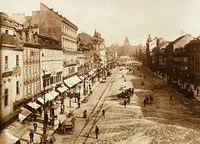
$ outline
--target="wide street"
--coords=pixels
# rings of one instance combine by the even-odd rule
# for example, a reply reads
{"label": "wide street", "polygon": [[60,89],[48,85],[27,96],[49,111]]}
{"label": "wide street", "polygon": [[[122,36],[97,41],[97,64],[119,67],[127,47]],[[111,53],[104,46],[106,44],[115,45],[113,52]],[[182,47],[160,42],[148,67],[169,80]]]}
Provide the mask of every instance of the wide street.
{"label": "wide street", "polygon": [[[93,94],[89,96],[85,102],[81,104],[81,108],[75,110],[74,112],[76,119],[76,125],[74,131],[65,135],[56,133],[55,135],[57,144],[63,143],[72,144],[80,144],[84,143],[88,144],[92,143],[107,144],[117,143],[122,144],[130,144],[139,143],[143,144],[154,143],[167,143],[171,144],[174,143],[178,144],[189,143],[200,143],[199,133],[200,125],[200,102],[186,98],[167,85],[165,81],[150,73],[141,67],[137,70],[135,67],[135,73],[129,71],[124,67],[121,72],[118,67],[113,70],[111,76],[107,78],[106,83],[101,83],[93,90]],[[131,102],[124,109],[123,100],[121,99],[117,99],[116,95],[119,88],[127,85],[133,85],[135,89],[135,93],[131,98]],[[148,94],[153,95],[153,103],[144,107],[143,101]],[[94,129],[96,125],[99,127],[100,131],[99,139],[95,138]],[[82,118],[82,113],[85,109],[88,111],[88,115],[87,119]],[[102,109],[106,109],[106,116],[102,118]],[[126,79],[126,83],[121,75],[125,75]],[[142,80],[144,80],[144,86],[141,85]],[[172,96],[172,100],[170,100],[170,95]]]}

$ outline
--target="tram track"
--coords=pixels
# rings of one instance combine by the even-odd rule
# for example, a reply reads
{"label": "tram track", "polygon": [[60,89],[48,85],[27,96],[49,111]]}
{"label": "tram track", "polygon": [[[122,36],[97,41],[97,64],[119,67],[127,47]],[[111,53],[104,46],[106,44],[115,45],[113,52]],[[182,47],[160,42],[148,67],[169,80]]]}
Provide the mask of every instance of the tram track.
{"label": "tram track", "polygon": [[[73,143],[74,144],[79,144],[80,142],[80,140],[82,140],[81,143],[85,144],[88,139],[91,132],[96,124],[99,120],[101,116],[100,113],[103,108],[103,105],[105,101],[106,97],[110,90],[113,84],[115,78],[117,74],[117,69],[113,74],[109,81],[108,82],[107,86],[106,87],[103,91],[94,107],[93,108],[90,114],[86,120],[86,123],[85,124],[79,133],[77,137]],[[82,136],[88,126],[90,126],[88,131],[87,130],[86,135],[84,139],[83,140],[83,136]],[[109,107],[104,110],[107,110],[111,107]],[[89,123],[93,123],[90,125],[89,124]]]}

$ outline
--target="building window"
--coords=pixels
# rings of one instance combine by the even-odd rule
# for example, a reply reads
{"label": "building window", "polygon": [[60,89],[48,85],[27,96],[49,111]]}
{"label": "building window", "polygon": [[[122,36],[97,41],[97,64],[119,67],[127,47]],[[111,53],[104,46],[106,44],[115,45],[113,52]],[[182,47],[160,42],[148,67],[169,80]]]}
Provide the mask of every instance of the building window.
{"label": "building window", "polygon": [[5,69],[8,69],[8,56],[5,56]]}
{"label": "building window", "polygon": [[16,94],[19,94],[19,81],[16,81]]}
{"label": "building window", "polygon": [[7,106],[8,104],[8,89],[5,89],[4,94],[5,95],[4,100],[4,106]]}
{"label": "building window", "polygon": [[19,55],[16,55],[16,66],[19,66]]}
{"label": "building window", "polygon": [[5,30],[5,34],[8,34],[8,30]]}

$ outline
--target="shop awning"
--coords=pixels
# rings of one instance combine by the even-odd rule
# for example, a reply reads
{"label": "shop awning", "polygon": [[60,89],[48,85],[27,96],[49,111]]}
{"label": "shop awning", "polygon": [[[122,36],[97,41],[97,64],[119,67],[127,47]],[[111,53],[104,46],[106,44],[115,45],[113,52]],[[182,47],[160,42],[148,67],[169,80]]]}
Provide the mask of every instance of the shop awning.
{"label": "shop awning", "polygon": [[94,73],[94,71],[92,69],[89,73],[89,75],[93,75]]}
{"label": "shop awning", "polygon": [[46,93],[45,96],[45,102],[49,100],[50,101],[54,99],[55,97],[49,93]]}
{"label": "shop awning", "polygon": [[[41,97],[40,97],[36,100],[39,101],[43,106],[44,104],[44,99]],[[47,101],[49,100],[45,100],[45,104]]]}
{"label": "shop awning", "polygon": [[76,75],[74,76],[73,77],[76,83],[77,84],[81,82],[81,79]]}
{"label": "shop awning", "polygon": [[32,108],[36,110],[41,107],[40,106],[40,105],[35,102],[29,102],[27,105]]}
{"label": "shop awning", "polygon": [[4,130],[0,135],[0,144],[20,144],[20,142],[19,138],[18,138],[10,133],[6,130]]}
{"label": "shop awning", "polygon": [[56,89],[58,90],[58,91],[62,93],[67,91],[69,89],[67,87],[63,86]]}
{"label": "shop awning", "polygon": [[24,134],[28,132],[29,130],[29,128],[25,125],[21,124],[23,123],[17,122],[15,122],[8,126],[7,129],[4,130],[16,137],[20,139],[24,136]]}
{"label": "shop awning", "polygon": [[73,86],[77,84],[73,75],[72,77],[68,78],[68,80]]}
{"label": "shop awning", "polygon": [[73,83],[72,85],[68,80],[69,79],[65,79],[64,82],[69,88],[73,87]]}
{"label": "shop awning", "polygon": [[48,92],[54,97],[54,100],[59,94],[59,93],[55,91],[50,91],[52,92]]}
{"label": "shop awning", "polygon": [[22,121],[31,114],[31,113],[32,112],[27,109],[23,107],[20,108],[21,112],[19,113],[19,117],[20,123]]}

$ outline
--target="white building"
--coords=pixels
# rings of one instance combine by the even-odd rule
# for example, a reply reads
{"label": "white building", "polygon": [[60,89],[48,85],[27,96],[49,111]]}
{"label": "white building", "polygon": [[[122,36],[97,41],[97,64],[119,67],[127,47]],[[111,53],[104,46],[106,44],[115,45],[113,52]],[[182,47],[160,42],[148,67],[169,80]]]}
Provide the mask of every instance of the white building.
{"label": "white building", "polygon": [[18,113],[14,111],[15,109],[15,102],[21,100],[23,97],[23,46],[21,41],[18,37],[18,35],[16,31],[20,31],[22,29],[22,25],[11,19],[4,13],[0,13],[0,29],[1,43],[0,47],[1,69],[0,73],[1,75],[0,79],[1,83],[0,91],[1,95],[0,102],[0,123],[4,118],[8,120],[12,118],[18,114]]}
{"label": "white building", "polygon": [[40,57],[41,71],[40,69],[41,77],[41,89],[43,90],[44,85],[43,84],[43,76],[45,76],[49,77],[46,82],[46,90],[49,91],[55,90],[55,86],[58,84],[61,84],[63,79],[62,78],[62,73],[63,69],[62,62],[62,57],[63,55],[62,50],[59,46],[59,42],[58,41],[51,38],[39,35],[40,50]]}

